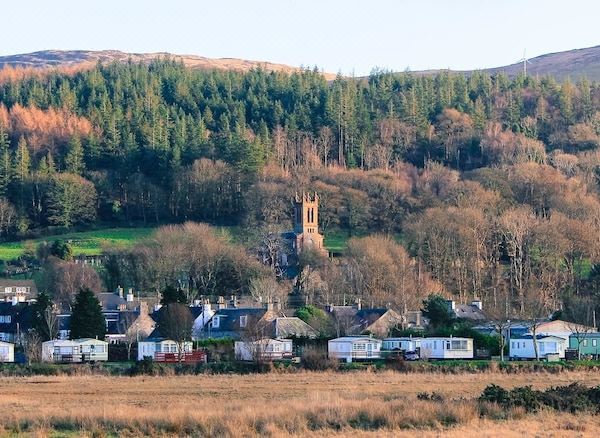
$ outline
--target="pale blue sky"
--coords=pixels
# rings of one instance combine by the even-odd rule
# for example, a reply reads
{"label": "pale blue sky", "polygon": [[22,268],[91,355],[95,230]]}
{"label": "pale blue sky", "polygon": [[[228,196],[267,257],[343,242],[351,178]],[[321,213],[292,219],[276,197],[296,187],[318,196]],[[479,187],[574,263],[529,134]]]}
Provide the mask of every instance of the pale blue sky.
{"label": "pale blue sky", "polygon": [[470,69],[509,64],[521,58],[525,47],[529,57],[551,52],[600,45],[600,2],[592,0],[362,0],[255,0],[201,0],[4,0],[1,5],[0,56],[46,49],[117,49],[130,52],[166,51],[179,54],[193,54],[210,57],[231,57],[278,62],[294,65],[317,66],[327,71],[361,75],[369,73],[374,66],[394,70],[437,68]]}

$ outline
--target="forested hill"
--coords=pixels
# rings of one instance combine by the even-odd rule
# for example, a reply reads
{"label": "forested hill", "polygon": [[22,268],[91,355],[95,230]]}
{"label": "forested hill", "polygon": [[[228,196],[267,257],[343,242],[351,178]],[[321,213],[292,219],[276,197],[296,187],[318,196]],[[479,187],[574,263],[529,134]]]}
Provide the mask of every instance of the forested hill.
{"label": "forested hill", "polygon": [[[299,190],[317,190],[321,198],[320,222],[325,233],[342,232],[354,235],[381,233],[397,236],[403,247],[392,242],[367,241],[349,244],[348,255],[357,261],[343,272],[369,266],[374,270],[354,285],[359,294],[370,290],[370,302],[385,304],[410,283],[396,281],[411,277],[409,309],[419,305],[419,293],[443,289],[465,301],[475,295],[497,308],[515,307],[522,316],[526,309],[557,309],[565,299],[599,288],[600,219],[600,85],[586,80],[558,83],[551,78],[484,74],[423,76],[380,73],[360,81],[340,77],[329,83],[319,72],[306,71],[289,74],[258,69],[247,72],[192,70],[175,61],[159,60],[148,63],[111,63],[82,71],[7,78],[0,82],[0,231],[3,238],[25,237],[47,227],[83,227],[95,223],[128,224],[197,221],[245,226],[249,233],[290,228],[292,194]],[[344,283],[325,269],[319,275],[321,287]],[[396,272],[390,282],[379,275]],[[430,275],[435,283],[422,283]]]}
{"label": "forested hill", "polygon": [[[192,55],[176,55],[168,53],[128,53],[114,50],[91,51],[87,50],[46,50],[30,53],[4,56],[0,56],[0,67],[33,68],[47,68],[54,67],[59,68],[82,69],[92,67],[98,62],[104,63],[119,62],[148,63],[156,59],[167,58],[183,63],[188,68],[200,70],[229,70],[245,72],[259,67],[267,71],[283,72],[290,73],[301,70],[300,68],[277,63],[230,58],[220,58],[216,59]],[[329,73],[323,73],[327,79],[333,79],[336,75]]]}

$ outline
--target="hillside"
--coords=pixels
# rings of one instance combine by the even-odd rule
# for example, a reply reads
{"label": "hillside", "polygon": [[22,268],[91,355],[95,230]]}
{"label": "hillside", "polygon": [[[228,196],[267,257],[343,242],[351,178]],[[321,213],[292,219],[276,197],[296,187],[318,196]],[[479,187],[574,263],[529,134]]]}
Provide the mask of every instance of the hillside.
{"label": "hillside", "polygon": [[[578,49],[546,54],[529,59],[527,70],[528,75],[533,76],[551,76],[560,81],[569,78],[574,81],[584,77],[590,80],[596,81],[600,81],[600,45],[588,48]],[[510,77],[514,77],[523,72],[523,62],[518,62],[510,65],[480,69],[486,73],[493,74],[504,72]],[[446,70],[426,70],[412,72],[418,75],[436,75]],[[469,75],[476,71],[458,71],[450,70],[454,73]]]}
{"label": "hillside", "polygon": [[[83,50],[45,50],[32,53],[0,56],[0,68],[5,66],[45,68],[52,67],[68,67],[86,65],[94,65],[99,61],[104,63],[116,61],[123,62],[130,60],[135,63],[147,63],[154,59],[168,57],[182,62],[187,67],[199,70],[229,70],[246,72],[254,68],[260,67],[268,71],[283,72],[289,73],[301,70],[301,68],[277,63],[228,58],[220,58],[216,59],[192,55],[176,55],[164,52],[156,53],[127,53],[116,50],[88,51]],[[335,74],[329,73],[323,73],[328,80],[335,79]]]}

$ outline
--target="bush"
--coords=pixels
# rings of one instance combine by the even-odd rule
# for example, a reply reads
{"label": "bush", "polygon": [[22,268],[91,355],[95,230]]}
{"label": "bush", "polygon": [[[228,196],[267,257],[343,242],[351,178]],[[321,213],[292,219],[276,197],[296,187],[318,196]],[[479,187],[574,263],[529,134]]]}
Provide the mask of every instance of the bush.
{"label": "bush", "polygon": [[154,375],[158,374],[158,365],[154,362],[152,358],[146,355],[141,361],[138,361],[132,366],[130,371],[131,375]]}
{"label": "bush", "polygon": [[544,391],[533,390],[531,386],[519,387],[515,388],[510,391],[496,385],[490,385],[486,387],[479,399],[480,402],[487,403],[494,403],[508,410],[519,406],[529,412],[534,412],[545,406],[552,408],[558,411],[564,411],[573,413],[584,412],[600,413],[600,386],[592,388],[588,388],[578,383],[574,383],[567,386],[552,387]]}
{"label": "bush", "polygon": [[329,359],[327,355],[326,351],[320,349],[314,348],[305,348],[302,354],[301,363],[304,368],[308,370],[317,371],[330,370],[334,370],[339,368],[339,361],[333,359]]}

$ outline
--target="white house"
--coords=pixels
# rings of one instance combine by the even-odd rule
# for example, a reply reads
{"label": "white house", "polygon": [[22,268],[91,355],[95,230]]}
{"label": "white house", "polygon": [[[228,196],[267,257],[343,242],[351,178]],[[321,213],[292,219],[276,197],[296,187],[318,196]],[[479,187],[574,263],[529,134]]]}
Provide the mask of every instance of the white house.
{"label": "white house", "polygon": [[42,343],[42,361],[49,362],[73,362],[96,361],[108,361],[108,342],[100,340],[87,338],[72,340],[53,340]]}
{"label": "white house", "polygon": [[473,339],[469,338],[451,337],[429,337],[421,339],[420,353],[420,357],[424,359],[473,359]]}
{"label": "white house", "polygon": [[[561,337],[550,335],[542,335],[536,335],[538,352],[538,356],[541,360],[545,358],[549,355],[558,355],[559,358],[565,358],[565,351],[568,346],[568,340]],[[532,335],[525,335],[520,337],[511,339],[509,345],[509,358],[512,360],[527,359],[536,359],[536,357]]]}
{"label": "white house", "polygon": [[[149,357],[156,361],[169,361],[169,358],[178,359],[179,353],[179,344],[173,340],[165,339],[155,339],[157,340],[147,339],[149,340],[138,342],[138,354],[137,359],[142,361],[145,357]],[[184,353],[192,353],[193,348],[193,344],[190,340],[183,343],[183,349]]]}
{"label": "white house", "polygon": [[0,341],[0,362],[14,362],[14,344],[6,342]]}
{"label": "white house", "polygon": [[367,336],[347,336],[334,339],[328,341],[328,357],[332,359],[339,359],[347,362],[351,362],[354,360],[381,358],[381,349],[382,341],[378,339]]}
{"label": "white house", "polygon": [[286,339],[262,339],[255,341],[236,341],[234,345],[235,351],[235,356],[237,360],[242,360],[246,361],[255,360],[278,360],[292,357],[292,349],[293,347],[292,340]]}
{"label": "white house", "polygon": [[382,351],[392,351],[396,350],[408,352],[413,352],[418,350],[421,346],[421,338],[403,337],[397,337],[395,338],[387,338],[383,339],[381,347]]}

